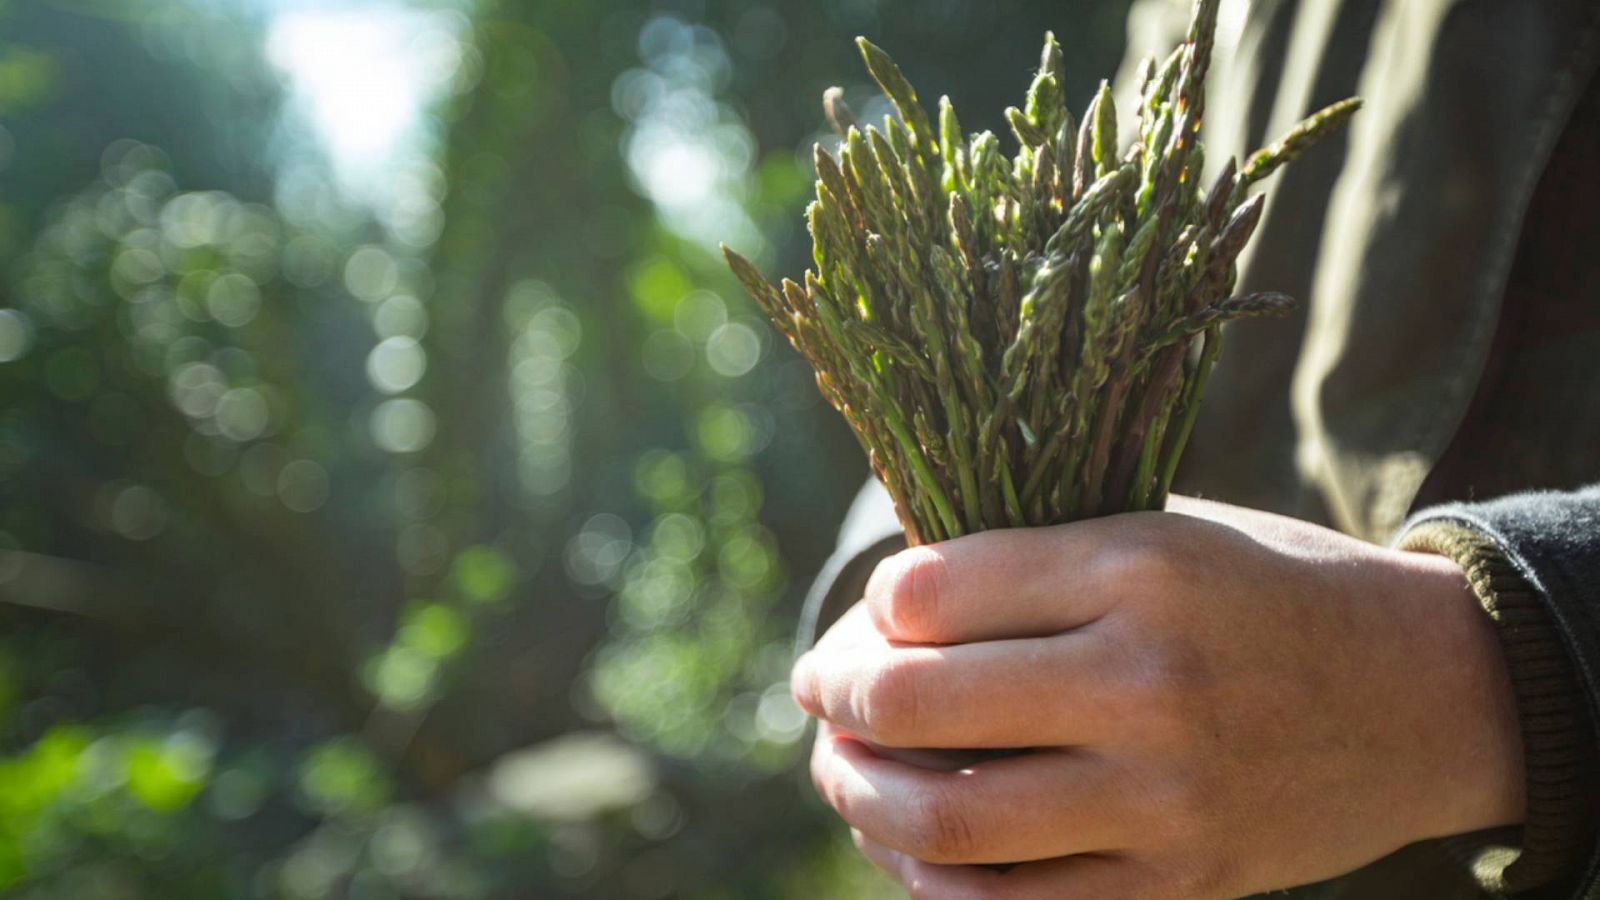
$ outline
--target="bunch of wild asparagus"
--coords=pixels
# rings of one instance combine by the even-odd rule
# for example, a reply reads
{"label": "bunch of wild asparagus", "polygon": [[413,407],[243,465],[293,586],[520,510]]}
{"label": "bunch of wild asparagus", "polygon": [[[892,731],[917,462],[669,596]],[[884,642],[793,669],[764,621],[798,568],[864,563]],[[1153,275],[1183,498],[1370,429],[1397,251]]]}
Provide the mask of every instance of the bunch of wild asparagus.
{"label": "bunch of wild asparagus", "polygon": [[1275,292],[1234,296],[1235,261],[1261,218],[1263,199],[1249,188],[1348,120],[1361,101],[1348,99],[1316,113],[1240,167],[1230,160],[1207,189],[1200,184],[1204,153],[1198,138],[1218,0],[1197,0],[1187,39],[1161,63],[1146,59],[1132,146],[1119,151],[1117,111],[1104,83],[1078,125],[1063,102],[1063,50],[1049,34],[1024,107],[1005,111],[1021,149],[1007,160],[994,133],[964,135],[948,98],[941,98],[937,131],[895,63],[870,41],[857,40],[868,69],[897,111],[878,129],[856,127],[836,88],[825,95],[825,110],[844,139],[837,158],[816,147],[817,197],[808,210],[816,270],[774,289],[744,257],[724,248],[734,274],[816,371],[819,389],[850,423],[892,496],[910,543],[929,543],[991,528],[1043,525],[1117,512],[1162,508],[1220,344],[1219,325],[1234,318],[1281,312],[1293,301]]}

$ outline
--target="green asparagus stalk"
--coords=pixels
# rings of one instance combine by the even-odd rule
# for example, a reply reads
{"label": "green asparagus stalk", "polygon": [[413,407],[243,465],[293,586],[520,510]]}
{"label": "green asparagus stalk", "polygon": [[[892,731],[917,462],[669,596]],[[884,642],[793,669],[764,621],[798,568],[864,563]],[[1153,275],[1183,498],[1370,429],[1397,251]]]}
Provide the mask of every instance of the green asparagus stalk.
{"label": "green asparagus stalk", "polygon": [[816,147],[816,199],[807,210],[815,266],[801,282],[771,286],[747,259],[723,247],[735,276],[784,337],[815,367],[819,390],[846,418],[892,497],[910,542],[927,543],[992,528],[1045,525],[1118,512],[1162,508],[1189,436],[1228,320],[1283,313],[1294,301],[1276,292],[1232,296],[1238,257],[1261,222],[1264,198],[1250,189],[1348,121],[1361,105],[1354,97],[1319,111],[1241,165],[1228,159],[1208,191],[1201,187],[1205,152],[1198,138],[1219,0],[1196,0],[1188,38],[1164,60],[1144,63],[1132,146],[1119,144],[1118,109],[1104,83],[1079,120],[1064,102],[1062,49],[1050,34],[1023,104],[1004,113],[1019,149],[1008,159],[994,133],[965,134],[947,97],[932,118],[889,54],[862,37],[857,43],[867,69],[896,109],[881,128],[859,123],[835,87],[824,94],[824,112],[842,139],[837,155]]}

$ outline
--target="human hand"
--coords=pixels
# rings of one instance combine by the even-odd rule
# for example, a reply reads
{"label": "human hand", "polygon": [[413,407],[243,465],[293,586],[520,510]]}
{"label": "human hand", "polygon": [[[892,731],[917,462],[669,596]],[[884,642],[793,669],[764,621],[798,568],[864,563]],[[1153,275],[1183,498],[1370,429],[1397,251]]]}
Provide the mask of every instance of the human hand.
{"label": "human hand", "polygon": [[[1214,503],[1174,498],[1168,512],[1128,514],[1049,528],[990,532],[905,551],[879,564],[863,598],[794,668],[793,689],[799,705],[822,720],[811,763],[816,788],[850,826],[865,854],[920,898],[1234,897],[1340,875],[1417,840],[1519,822],[1524,808],[1521,744],[1511,688],[1497,640],[1456,565],[1445,558],[1380,548],[1305,522]],[[1027,748],[1027,752],[944,764],[929,748]]]}

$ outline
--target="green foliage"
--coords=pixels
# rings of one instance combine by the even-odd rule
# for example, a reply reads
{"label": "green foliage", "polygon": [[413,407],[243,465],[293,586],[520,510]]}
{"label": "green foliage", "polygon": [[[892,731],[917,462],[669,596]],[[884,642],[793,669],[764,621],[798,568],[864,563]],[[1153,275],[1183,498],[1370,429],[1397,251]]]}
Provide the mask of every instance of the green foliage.
{"label": "green foliage", "polygon": [[469,625],[464,616],[450,606],[434,603],[416,605],[406,612],[397,642],[427,656],[439,659],[447,659],[459,653],[466,647],[470,634]]}
{"label": "green foliage", "polygon": [[[139,724],[98,735],[80,726],[60,725],[50,728],[26,749],[0,760],[0,887],[17,891],[37,884],[40,873],[71,872],[74,868],[125,854],[161,862],[175,854],[185,837],[182,822],[174,817],[187,809],[210,780],[215,748],[210,737],[181,721]],[[187,883],[200,885],[206,878],[194,875]]]}
{"label": "green foliage", "polygon": [[349,739],[339,739],[314,748],[307,753],[300,763],[298,785],[305,804],[313,811],[326,816],[340,816],[370,813],[380,808],[392,793],[382,763],[368,749]]}
{"label": "green foliage", "polygon": [[478,545],[466,548],[459,553],[452,564],[452,581],[464,598],[472,603],[497,603],[504,600],[510,592],[516,575],[513,565],[503,554],[491,547]]}
{"label": "green foliage", "polygon": [[211,748],[197,740],[181,736],[161,741],[145,736],[134,739],[126,749],[126,776],[129,793],[152,810],[163,812],[179,810],[188,804],[204,785],[209,773]]}

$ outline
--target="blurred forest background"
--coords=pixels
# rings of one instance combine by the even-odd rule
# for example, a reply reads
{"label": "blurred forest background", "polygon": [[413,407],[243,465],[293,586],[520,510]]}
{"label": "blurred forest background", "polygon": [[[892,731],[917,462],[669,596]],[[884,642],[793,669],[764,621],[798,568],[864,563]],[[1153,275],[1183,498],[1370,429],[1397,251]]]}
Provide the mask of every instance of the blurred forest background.
{"label": "blurred forest background", "polygon": [[1047,28],[1064,39],[1075,109],[1119,60],[1127,4],[1113,0],[819,0],[809,3],[666,0],[299,3],[282,0],[14,0],[0,3],[0,894],[24,898],[877,897],[885,892],[813,797],[803,768],[805,720],[787,697],[786,677],[799,601],[867,467],[848,432],[720,266],[715,243],[725,239],[775,273],[798,274],[809,257],[801,213],[811,191],[810,144],[824,137],[819,95],[837,82],[863,119],[884,113],[850,41],[864,33],[894,53],[929,103],[949,92],[970,126],[999,129],[1001,110],[1022,97]]}

